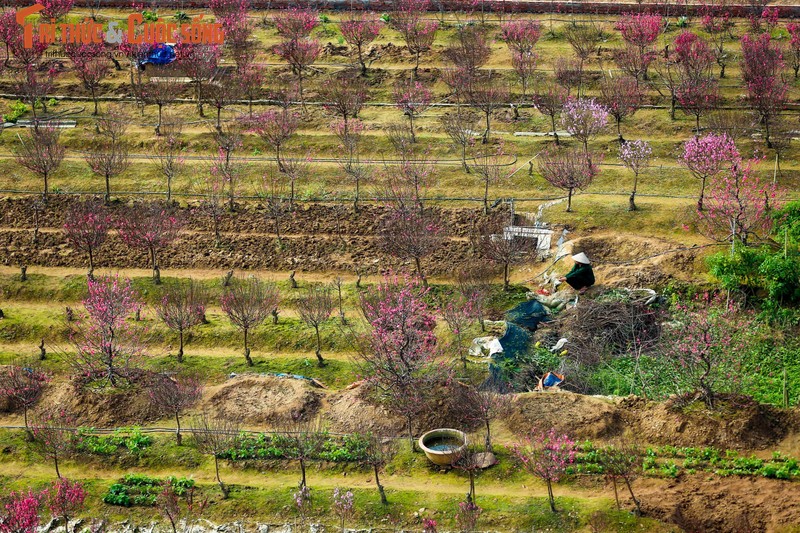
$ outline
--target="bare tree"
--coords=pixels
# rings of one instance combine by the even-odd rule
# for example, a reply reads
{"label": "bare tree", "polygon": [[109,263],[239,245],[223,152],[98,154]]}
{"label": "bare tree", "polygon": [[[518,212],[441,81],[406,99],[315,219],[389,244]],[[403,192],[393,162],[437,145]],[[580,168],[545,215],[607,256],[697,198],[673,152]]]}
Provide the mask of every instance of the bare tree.
{"label": "bare tree", "polygon": [[602,466],[606,477],[613,485],[617,510],[620,506],[617,485],[619,480],[623,480],[636,507],[636,514],[641,516],[641,502],[636,497],[632,489],[632,483],[641,472],[642,464],[642,455],[640,450],[626,442],[621,442],[615,445],[607,446],[599,450],[599,462]]}
{"label": "bare tree", "polygon": [[479,255],[503,267],[503,291],[508,291],[510,287],[510,280],[509,276],[511,266],[518,264],[526,260],[535,249],[535,240],[526,238],[517,237],[505,234],[503,224],[487,221],[478,227],[472,238],[473,244]]}
{"label": "bare tree", "polygon": [[556,129],[556,118],[560,115],[564,105],[569,97],[568,91],[557,85],[553,84],[549,84],[546,89],[538,88],[533,97],[533,103],[537,110],[544,115],[550,118],[552,134],[555,140],[556,145],[561,144]]}
{"label": "bare tree", "polygon": [[160,411],[175,417],[176,425],[176,444],[181,447],[182,439],[180,415],[198,402],[202,395],[203,389],[202,381],[196,376],[188,374],[179,374],[173,377],[163,374],[158,374],[149,385],[149,394],[151,401]]}
{"label": "bare tree", "polygon": [[254,365],[248,344],[248,336],[250,331],[264,322],[270,314],[278,305],[280,298],[280,294],[276,285],[271,282],[265,282],[252,276],[245,279],[234,281],[221,298],[221,305],[223,310],[227,315],[232,324],[242,331],[244,338],[244,353],[248,366]]}
{"label": "bare tree", "polygon": [[488,199],[490,186],[496,184],[506,177],[505,174],[503,160],[506,156],[504,150],[503,143],[496,146],[482,146],[475,150],[471,167],[475,175],[478,179],[484,190],[483,202],[484,206],[484,214],[488,216],[489,210],[489,206]]}
{"label": "bare tree", "polygon": [[185,165],[185,159],[183,155],[184,145],[181,139],[181,135],[183,126],[183,121],[177,116],[169,116],[161,126],[162,137],[156,140],[154,144],[153,154],[149,156],[155,163],[160,173],[166,180],[167,196],[166,198],[167,202],[171,201],[172,187],[172,183],[176,179],[183,169]]}
{"label": "bare tree", "polygon": [[25,429],[29,439],[33,438],[28,421],[28,412],[36,403],[40,399],[45,385],[50,379],[47,374],[37,369],[19,365],[10,365],[0,375],[0,397],[4,397],[9,400],[12,406],[22,408]]}
{"label": "bare tree", "polygon": [[202,453],[213,457],[215,469],[215,477],[224,499],[228,499],[229,489],[220,478],[219,467],[219,456],[230,449],[235,447],[239,439],[239,425],[233,421],[225,418],[212,418],[204,413],[193,420],[190,427],[191,433],[198,449]]}
{"label": "bare tree", "polygon": [[325,434],[317,424],[312,422],[296,422],[285,425],[279,434],[285,445],[283,449],[285,459],[298,461],[301,471],[301,480],[298,487],[302,488],[307,487],[306,476],[306,470],[307,462],[314,459],[321,450],[325,440]]}
{"label": "bare tree", "polygon": [[395,452],[395,447],[392,439],[386,439],[382,438],[378,435],[370,433],[364,436],[367,443],[363,463],[373,469],[375,482],[380,496],[382,505],[388,505],[388,500],[386,496],[384,487],[380,481],[380,473],[385,466],[390,462]]}
{"label": "bare tree", "polygon": [[34,173],[43,180],[43,192],[42,199],[46,204],[48,197],[48,180],[60,167],[65,155],[65,147],[60,143],[61,130],[54,125],[46,124],[38,125],[34,128],[29,130],[25,139],[18,135],[20,144],[13,149],[18,164]]}
{"label": "bare tree", "polygon": [[130,246],[146,250],[150,257],[151,267],[153,271],[153,280],[156,285],[161,283],[158,255],[161,250],[168,246],[178,238],[183,227],[184,221],[181,212],[169,206],[165,206],[155,202],[151,202],[134,206],[122,211],[118,221],[118,227],[122,240]]}
{"label": "bare tree", "polygon": [[92,279],[94,268],[94,257],[97,251],[105,241],[112,226],[112,218],[101,202],[91,200],[72,204],[68,210],[63,228],[67,238],[75,249],[88,254],[88,277]]}
{"label": "bare tree", "polygon": [[481,390],[475,387],[470,387],[467,397],[471,407],[470,413],[473,415],[470,417],[480,424],[485,430],[485,450],[488,452],[493,452],[491,433],[491,422],[507,414],[511,404],[512,396],[490,390]]}
{"label": "bare tree", "polygon": [[475,141],[475,135],[474,131],[477,126],[478,116],[474,113],[462,110],[460,107],[455,113],[446,113],[440,117],[441,124],[444,131],[453,142],[454,146],[459,149],[463,168],[465,172],[470,173],[470,168],[467,162],[467,148]]}
{"label": "bare tree", "polygon": [[297,309],[303,322],[308,326],[314,328],[316,336],[316,356],[320,367],[326,365],[321,354],[321,341],[319,329],[322,324],[329,318],[333,310],[334,305],[331,293],[330,287],[324,286],[312,286],[307,289],[306,293],[301,296],[297,303]]}
{"label": "bare tree", "polygon": [[484,115],[486,128],[482,141],[485,145],[489,141],[491,125],[490,122],[492,113],[496,110],[507,105],[509,94],[507,87],[502,81],[491,79],[491,71],[485,77],[478,80],[469,87],[468,92],[468,100],[470,105],[481,111]]}
{"label": "bare tree", "polygon": [[85,159],[92,172],[105,179],[105,192],[104,201],[108,204],[110,200],[110,180],[126,171],[129,166],[128,147],[124,139],[127,128],[127,123],[123,115],[112,112],[98,120],[98,131],[101,139],[91,147]]}
{"label": "bare tree", "polygon": [[463,266],[456,269],[455,276],[457,290],[462,295],[465,300],[472,302],[472,310],[474,314],[473,318],[479,323],[482,331],[485,331],[485,325],[483,319],[486,313],[486,306],[491,293],[491,280],[494,273],[489,265],[483,263],[473,265]]}
{"label": "bare tree", "polygon": [[161,134],[161,129],[163,121],[163,115],[164,107],[175,102],[179,95],[184,90],[184,84],[177,78],[170,76],[157,76],[158,72],[153,72],[149,79],[139,79],[133,82],[133,91],[134,95],[143,107],[149,104],[156,105],[158,110],[158,121],[154,129],[157,136]]}
{"label": "bare tree", "polygon": [[427,287],[427,281],[422,266],[422,260],[431,255],[441,247],[444,241],[444,230],[434,214],[426,212],[420,213],[415,210],[407,210],[400,208],[392,211],[382,223],[380,233],[381,244],[384,251],[389,254],[404,260],[413,260],[415,265],[417,274],[422,282],[423,286]]}
{"label": "bare tree", "polygon": [[578,86],[579,96],[581,90],[584,66],[591,56],[597,53],[599,46],[603,39],[602,29],[589,22],[588,24],[574,24],[570,25],[565,28],[565,37],[579,61],[579,71],[580,81]]}
{"label": "bare tree", "polygon": [[205,315],[207,295],[200,285],[190,278],[187,282],[179,282],[166,288],[163,296],[156,306],[156,310],[159,317],[171,330],[179,332],[179,348],[177,358],[179,363],[183,363],[184,347],[184,335],[194,327],[202,323]]}
{"label": "bare tree", "polygon": [[61,479],[59,460],[70,455],[74,449],[74,442],[75,430],[70,427],[75,421],[64,409],[50,408],[38,414],[31,423],[31,430],[34,436],[34,441],[39,447],[45,457],[52,459],[57,477]]}
{"label": "bare tree", "polygon": [[538,162],[538,169],[544,179],[553,186],[568,191],[567,212],[571,212],[571,202],[575,189],[582,190],[589,186],[599,171],[598,165],[592,162],[591,156],[582,151],[574,150],[566,150],[545,152],[539,155]]}

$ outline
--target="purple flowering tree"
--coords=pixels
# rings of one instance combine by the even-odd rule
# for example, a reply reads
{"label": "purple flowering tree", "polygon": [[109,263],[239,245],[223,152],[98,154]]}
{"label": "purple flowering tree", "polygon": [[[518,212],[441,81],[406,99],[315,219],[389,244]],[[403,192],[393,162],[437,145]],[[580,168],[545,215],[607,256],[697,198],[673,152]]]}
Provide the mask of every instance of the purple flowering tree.
{"label": "purple flowering tree", "polygon": [[579,140],[583,145],[585,155],[589,155],[588,144],[590,138],[601,132],[607,126],[609,113],[605,107],[593,99],[579,98],[581,99],[572,99],[566,102],[561,113],[562,126],[569,132],[571,136]]}
{"label": "purple flowering tree", "polygon": [[625,167],[634,173],[634,181],[632,191],[629,198],[629,211],[633,211],[637,210],[635,199],[639,176],[649,165],[652,157],[652,149],[649,143],[643,140],[636,140],[623,143],[620,147],[619,153],[619,157]]}
{"label": "purple flowering tree", "polygon": [[112,386],[117,386],[120,381],[130,381],[132,378],[130,370],[136,366],[143,353],[143,345],[140,338],[141,331],[127,320],[143,306],[138,294],[127,279],[121,280],[117,277],[106,277],[88,281],[88,294],[83,303],[87,314],[85,324],[71,332],[70,338],[75,352],[73,364],[82,375],[94,379],[104,379]]}
{"label": "purple flowering tree", "polygon": [[557,483],[566,473],[569,466],[574,462],[575,452],[575,442],[566,435],[559,435],[553,427],[548,432],[539,432],[535,431],[523,441],[515,445],[513,449],[514,454],[528,472],[544,481],[547,485],[550,508],[553,513],[557,512],[552,486],[553,483]]}
{"label": "purple flowering tree", "polygon": [[339,519],[342,533],[344,533],[346,520],[351,519],[355,511],[354,496],[351,490],[345,490],[338,488],[334,488],[332,506],[335,513]]}
{"label": "purple flowering tree", "polygon": [[401,277],[390,275],[360,295],[360,308],[368,324],[368,332],[359,353],[361,371],[366,380],[375,387],[382,399],[394,409],[405,421],[407,434],[412,448],[414,444],[413,422],[423,409],[433,386],[447,377],[447,370],[436,361],[437,350],[436,323],[435,317],[425,300],[428,290],[415,278]]}
{"label": "purple flowering tree", "polygon": [[737,167],[741,164],[741,156],[733,140],[726,134],[718,134],[710,133],[701,137],[694,137],[684,143],[683,152],[679,161],[687,167],[696,178],[701,180],[701,188],[697,206],[698,211],[703,211],[703,206],[706,184],[709,179],[730,168]]}

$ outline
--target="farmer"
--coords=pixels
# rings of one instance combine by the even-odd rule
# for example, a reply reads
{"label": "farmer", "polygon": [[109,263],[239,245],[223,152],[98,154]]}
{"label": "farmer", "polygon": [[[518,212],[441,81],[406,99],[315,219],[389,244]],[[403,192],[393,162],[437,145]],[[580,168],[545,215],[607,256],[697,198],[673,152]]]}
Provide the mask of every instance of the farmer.
{"label": "farmer", "polygon": [[574,289],[582,293],[595,283],[595,279],[589,258],[582,252],[572,256],[572,258],[575,263],[570,272],[559,280],[567,283]]}

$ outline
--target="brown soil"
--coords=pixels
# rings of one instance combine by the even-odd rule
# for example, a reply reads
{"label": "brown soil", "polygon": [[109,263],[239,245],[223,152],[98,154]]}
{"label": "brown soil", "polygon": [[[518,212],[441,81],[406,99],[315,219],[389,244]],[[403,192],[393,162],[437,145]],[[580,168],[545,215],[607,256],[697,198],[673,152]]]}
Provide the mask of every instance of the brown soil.
{"label": "brown soil", "polygon": [[681,476],[665,485],[662,481],[644,479],[636,483],[636,495],[642,501],[643,514],[674,523],[686,531],[694,532],[739,533],[790,531],[800,523],[800,493],[793,482],[751,477],[731,477],[721,478],[704,475]]}
{"label": "brown soil", "polygon": [[559,393],[526,393],[517,395],[505,423],[512,432],[519,435],[526,435],[533,429],[537,429],[554,427],[561,432],[567,433],[578,439],[610,438],[621,434],[624,429],[622,413],[614,402],[598,398],[565,392]]}
{"label": "brown soil", "polygon": [[315,418],[321,404],[323,393],[301,380],[264,376],[242,376],[229,380],[224,384],[210,390],[201,408],[213,415],[236,420],[246,425],[262,425],[279,426],[286,423],[308,421]]}
{"label": "brown soil", "polygon": [[554,393],[527,393],[517,395],[510,414],[505,419],[505,424],[512,433],[524,435],[535,429],[554,427],[579,439],[598,439],[603,440],[626,436],[641,444],[655,444],[681,446],[712,446],[724,449],[753,450],[769,448],[777,445],[790,433],[800,426],[800,417],[795,411],[786,411],[755,403],[721,404],[714,413],[707,411],[700,402],[693,403],[687,408],[679,409],[670,402],[656,403],[633,397],[610,400],[566,392]]}
{"label": "brown soil", "polygon": [[[381,406],[371,397],[369,389],[364,386],[357,386],[351,389],[338,392],[330,397],[323,411],[323,420],[329,424],[332,431],[339,432],[367,431],[395,435],[406,435],[405,421],[390,410]],[[455,383],[446,387],[442,387],[434,393],[436,397],[431,401],[432,407],[429,411],[416,418],[414,424],[414,433],[419,434],[440,427],[454,427],[467,430],[476,430],[476,423],[470,419],[469,413],[465,413],[463,408],[465,404],[462,394],[467,391],[462,385]]]}
{"label": "brown soil", "polygon": [[701,259],[700,255],[701,249],[674,251],[685,246],[660,239],[616,234],[614,235],[596,235],[575,239],[572,248],[575,253],[583,251],[591,258],[598,283],[608,287],[661,286],[672,280],[690,280],[698,269]]}
{"label": "brown soil", "polygon": [[800,418],[796,412],[783,410],[750,402],[735,402],[731,400],[719,400],[714,412],[708,411],[700,401],[696,401],[686,408],[679,408],[671,401],[660,403],[631,398],[622,400],[619,404],[627,419],[635,422],[637,440],[654,444],[668,444],[678,446],[712,446],[724,449],[728,448],[749,450],[769,448],[776,445],[791,431],[799,426]]}
{"label": "brown soil", "polygon": [[134,388],[112,392],[105,391],[95,392],[88,388],[80,386],[72,382],[56,382],[48,385],[45,389],[42,399],[37,404],[41,406],[54,406],[70,414],[74,419],[77,426],[105,428],[147,424],[157,421],[161,418],[160,413],[152,405],[147,391],[143,388]]}
{"label": "brown soil", "polygon": [[399,417],[395,416],[388,410],[373,403],[368,397],[367,387],[359,386],[352,389],[340,391],[330,396],[327,400],[322,419],[329,425],[331,431],[345,433],[359,431],[367,431],[379,434],[400,435],[404,433],[404,421]]}
{"label": "brown soil", "polygon": [[[196,206],[183,209],[187,220],[186,231],[168,253],[163,253],[159,263],[162,268],[256,269],[316,271],[361,271],[368,274],[391,268],[414,268],[384,253],[375,235],[388,210],[384,206],[366,206],[357,214],[347,207],[313,204],[298,209],[281,220],[281,243],[269,232],[273,227],[260,206],[243,206],[234,215],[226,214],[221,223],[223,234],[221,246],[215,244],[209,220]],[[0,264],[11,266],[22,264],[55,267],[85,267],[85,257],[71,249],[60,229],[67,206],[74,198],[53,198],[41,218],[41,231],[37,247],[32,245],[32,232],[18,230],[31,227],[30,199],[0,199]],[[464,239],[472,230],[474,222],[482,217],[478,209],[437,209],[452,238],[434,254],[422,261],[426,272],[433,275],[452,272],[452,265],[472,261],[474,257],[469,243]],[[122,268],[147,267],[150,263],[144,251],[129,249],[116,235],[111,235],[97,255],[97,266]],[[500,217],[504,214],[498,211],[494,216]]]}

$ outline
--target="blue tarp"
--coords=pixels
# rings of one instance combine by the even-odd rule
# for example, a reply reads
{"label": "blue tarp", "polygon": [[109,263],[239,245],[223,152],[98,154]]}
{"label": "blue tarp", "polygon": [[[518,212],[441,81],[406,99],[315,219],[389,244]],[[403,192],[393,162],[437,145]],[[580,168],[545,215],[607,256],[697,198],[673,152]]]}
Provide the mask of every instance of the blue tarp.
{"label": "blue tarp", "polygon": [[532,299],[519,304],[507,312],[505,317],[508,322],[512,322],[520,326],[532,330],[536,330],[540,322],[549,320],[548,313],[544,306],[538,301]]}
{"label": "blue tarp", "polygon": [[141,62],[142,65],[146,64],[163,65],[168,64],[175,60],[176,56],[174,49],[171,45],[160,43],[153,46],[153,47],[148,54],[147,58]]}

